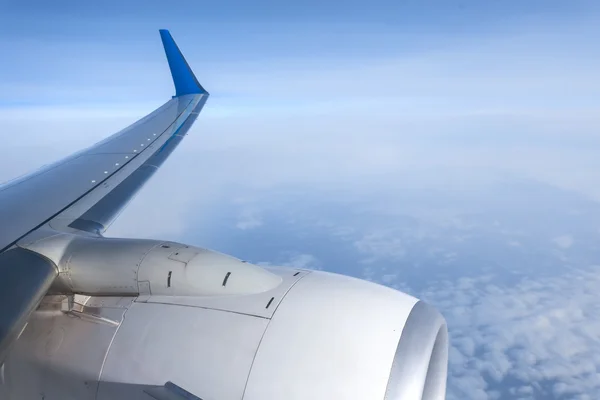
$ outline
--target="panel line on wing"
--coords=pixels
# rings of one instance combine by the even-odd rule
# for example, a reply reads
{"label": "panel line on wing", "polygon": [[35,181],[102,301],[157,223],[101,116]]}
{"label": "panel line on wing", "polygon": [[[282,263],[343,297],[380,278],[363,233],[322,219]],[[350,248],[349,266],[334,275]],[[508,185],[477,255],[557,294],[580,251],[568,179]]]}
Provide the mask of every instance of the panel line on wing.
{"label": "panel line on wing", "polygon": [[[111,174],[104,179],[99,182],[92,190],[94,189],[112,177],[116,173],[124,167],[135,159],[144,154],[146,149],[150,148],[150,145],[145,148],[140,150],[129,157],[126,162],[125,162],[117,169]],[[167,131],[175,125],[180,118],[187,110],[194,100],[192,98],[185,107],[173,122],[161,133],[150,143],[153,143],[160,139]],[[132,154],[130,153],[107,153],[110,154]],[[136,151],[134,148],[134,152]]]}
{"label": "panel line on wing", "polygon": [[[31,229],[21,234],[8,244],[1,249],[0,252],[7,250],[14,245],[20,240],[32,232],[40,228],[62,214],[92,192],[100,187],[117,173],[137,159],[143,154],[147,154],[146,149],[150,149],[151,146],[147,146],[145,149],[136,154],[129,156],[129,159],[122,164],[115,170],[99,178],[90,176],[90,181],[95,180],[94,185],[72,201]],[[157,136],[155,140],[159,140],[165,133],[170,131],[174,124],[178,122],[183,114],[190,111],[190,105],[198,99],[195,95],[186,105],[184,109],[180,112],[175,120],[161,134]],[[68,157],[68,162],[72,161],[84,155],[84,152],[77,152],[75,158]],[[42,173],[46,173],[53,169],[56,166],[65,164],[64,160],[62,160],[51,168]],[[25,179],[17,183],[22,183],[27,180]],[[182,123],[184,123],[187,116],[186,117]]]}
{"label": "panel line on wing", "polygon": [[167,158],[183,138],[179,135],[189,129],[209,96],[200,86],[184,58],[168,32],[164,31],[160,33],[164,40],[165,49],[177,89],[177,96],[124,129],[89,147],[27,175],[0,185],[0,220],[7,229],[0,230],[0,251],[6,250],[31,233],[43,227],[70,233],[79,232],[67,225],[102,201],[98,215],[112,218],[89,219],[89,223],[97,222],[96,231],[114,219],[107,212],[119,212],[147,179],[142,179],[141,184],[135,180],[143,174],[151,175]]}

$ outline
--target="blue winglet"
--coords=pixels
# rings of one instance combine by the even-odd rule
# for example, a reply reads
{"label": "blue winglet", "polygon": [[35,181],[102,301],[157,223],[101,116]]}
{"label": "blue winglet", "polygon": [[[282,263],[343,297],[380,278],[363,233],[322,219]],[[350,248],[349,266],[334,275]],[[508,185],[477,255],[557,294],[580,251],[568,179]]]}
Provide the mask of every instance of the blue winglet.
{"label": "blue winglet", "polygon": [[189,94],[197,94],[208,93],[199,83],[191,69],[168,30],[163,29],[159,30],[171,72],[175,87],[177,97]]}

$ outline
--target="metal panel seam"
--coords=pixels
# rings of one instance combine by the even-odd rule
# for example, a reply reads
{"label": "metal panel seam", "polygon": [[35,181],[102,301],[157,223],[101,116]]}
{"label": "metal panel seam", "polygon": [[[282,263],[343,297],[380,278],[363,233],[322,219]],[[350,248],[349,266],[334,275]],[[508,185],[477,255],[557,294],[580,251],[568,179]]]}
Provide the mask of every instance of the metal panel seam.
{"label": "metal panel seam", "polygon": [[97,399],[101,382],[103,372],[105,364],[114,341],[125,319],[127,312],[134,302],[135,298],[134,299],[125,310],[121,319],[121,320],[112,337],[105,353],[99,373],[98,378],[94,399]]}
{"label": "metal panel seam", "polygon": [[[148,147],[146,147],[143,151],[132,157],[129,161],[124,164],[120,168],[116,170],[101,181],[95,186],[91,188],[73,201],[60,210],[55,213],[35,227],[28,231],[0,250],[0,253],[5,251],[14,245],[20,240],[34,231],[38,229],[50,221],[70,207],[94,190],[113,176],[118,172],[126,165],[134,159],[145,152]],[[186,108],[182,112],[169,127],[174,124],[177,120],[187,109],[192,102],[191,99]],[[163,135],[169,128],[167,128],[159,137]]]}
{"label": "metal panel seam", "polygon": [[285,297],[289,292],[299,281],[312,272],[313,271],[306,271],[307,273],[303,275],[292,284],[285,292],[281,298],[271,316],[268,320],[267,325],[264,330],[253,357],[248,373],[242,394],[242,400],[244,399],[249,380],[254,363],[264,337],[268,329],[272,319],[280,305],[283,301]]}
{"label": "metal panel seam", "polygon": [[[162,242],[157,243],[142,255],[138,262],[136,274],[136,277],[138,289],[138,294],[141,295],[139,285],[140,281],[139,276],[139,271],[144,260],[151,251],[162,245],[167,242],[164,241],[160,241]],[[150,294],[151,296],[151,288],[149,285]]]}
{"label": "metal panel seam", "polygon": [[80,154],[76,153],[66,158],[59,160],[53,163],[47,164],[42,166],[37,169],[25,174],[21,176],[8,181],[0,185],[0,192],[13,188],[24,183],[30,179],[47,173],[60,166],[78,159],[86,154]]}
{"label": "metal panel seam", "polygon": [[171,306],[178,307],[186,307],[203,309],[210,310],[218,312],[224,312],[253,317],[270,320],[271,318],[259,315],[248,313],[230,310],[221,309],[217,308],[204,306],[184,304],[171,303],[156,301],[142,301],[138,304],[158,304]]}

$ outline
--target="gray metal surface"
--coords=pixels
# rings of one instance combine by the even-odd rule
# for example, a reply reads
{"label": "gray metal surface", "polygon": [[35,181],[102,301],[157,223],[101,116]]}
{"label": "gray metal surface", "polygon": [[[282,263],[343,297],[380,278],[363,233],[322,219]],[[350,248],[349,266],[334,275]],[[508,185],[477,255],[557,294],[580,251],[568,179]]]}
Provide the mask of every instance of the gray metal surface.
{"label": "gray metal surface", "polygon": [[379,285],[347,277],[315,271],[301,279],[282,300],[266,331],[255,359],[244,396],[244,400],[311,399],[383,399],[397,345],[406,321],[418,299]]}
{"label": "gray metal surface", "polygon": [[135,302],[141,302],[165,304],[182,305],[190,307],[205,308],[232,312],[266,318],[270,318],[276,311],[280,303],[286,295],[294,286],[298,282],[311,272],[292,269],[271,267],[265,269],[280,278],[280,283],[267,291],[252,293],[247,293],[242,296],[237,295],[233,296],[197,296],[161,295],[140,296]]}
{"label": "gray metal surface", "polygon": [[[343,399],[436,400],[443,397],[447,366],[447,334],[443,318],[411,296],[373,283],[328,273],[271,267],[265,269],[210,250],[157,240],[107,239],[100,235],[182,139],[208,98],[167,31],[161,32],[178,96],[139,122],[88,149],[0,187],[0,291],[2,298],[0,329],[0,354],[19,333],[0,370],[0,399],[87,400],[163,400],[200,399],[208,400]],[[59,296],[47,296],[37,310],[33,311],[50,286]]]}
{"label": "gray metal surface", "polygon": [[0,186],[0,224],[3,228],[0,232],[0,251],[5,250],[25,235],[47,223],[54,229],[66,231],[83,230],[102,232],[137,191],[180,141],[195,119],[209,94],[198,94],[174,98],[149,116],[107,139],[85,150],[24,177]]}
{"label": "gray metal surface", "polygon": [[153,398],[157,400],[203,400],[177,385],[169,381],[164,385],[160,387],[150,387],[144,390],[145,393],[149,395]]}
{"label": "gray metal surface", "polygon": [[[391,289],[356,279],[315,271],[305,275],[287,290],[271,318],[187,305],[134,302],[135,297],[78,297],[72,306],[43,307],[36,313],[6,360],[5,373],[0,381],[0,399],[90,400],[173,399],[185,392],[201,399],[233,400],[316,399],[385,399],[421,400],[421,394],[431,394],[428,399],[439,399],[445,382],[446,354],[443,320],[414,298]],[[239,305],[249,302],[254,294],[228,297]],[[184,389],[176,395],[164,385],[169,381]],[[401,391],[404,384],[409,391]]]}
{"label": "gray metal surface", "polygon": [[182,140],[196,119],[207,98],[204,95],[194,107],[189,115],[180,126],[159,149],[136,170],[124,180],[117,185],[105,196],[79,217],[68,225],[73,228],[95,232],[103,232],[118,215],[122,209],[134,196],[139,190],[151,177],[167,158]]}
{"label": "gray metal surface", "polygon": [[49,260],[35,253],[19,248],[14,248],[0,254],[0,365],[13,344],[25,327],[30,315],[37,307],[58,273],[56,266]]}
{"label": "gray metal surface", "polygon": [[268,323],[267,319],[220,311],[171,305],[136,303],[129,309],[108,353],[101,377],[97,400],[130,399],[147,399],[140,388],[150,385],[161,385],[171,380],[200,398],[221,400],[241,399],[256,350]]}
{"label": "gray metal surface", "polygon": [[225,309],[239,303],[230,300],[233,295],[262,295],[258,298],[254,297],[243,303],[246,313],[256,313],[270,316],[284,293],[301,276],[288,271],[285,286],[280,284],[285,280],[280,274],[271,272],[266,269],[217,252],[178,243],[157,240],[109,238],[68,234],[56,234],[49,232],[47,237],[35,235],[18,242],[19,246],[42,255],[58,265],[59,275],[48,292],[55,294],[81,294],[107,296],[123,295],[128,296],[146,295],[140,301],[197,306],[198,298],[203,307],[208,307],[207,299],[217,298],[224,301],[208,301],[215,308]]}
{"label": "gray metal surface", "polygon": [[44,301],[40,310],[33,313],[28,325],[6,360],[3,379],[0,385],[0,399],[91,400],[96,398],[99,379],[108,349],[128,307],[132,303],[132,298],[104,297],[102,307],[95,307],[84,304],[77,307],[78,311],[61,312],[61,299],[49,298]]}
{"label": "gray metal surface", "polygon": [[280,285],[282,278],[260,267],[214,251],[171,242],[167,242],[156,247],[145,256],[139,268],[138,280],[150,282],[150,290],[147,294],[154,296],[213,297],[226,297],[268,292]]}
{"label": "gray metal surface", "polygon": [[403,331],[395,355],[386,392],[385,400],[421,399],[426,400],[441,400],[445,399],[448,352],[448,340],[447,329],[444,319],[438,311],[420,300],[411,311]]}

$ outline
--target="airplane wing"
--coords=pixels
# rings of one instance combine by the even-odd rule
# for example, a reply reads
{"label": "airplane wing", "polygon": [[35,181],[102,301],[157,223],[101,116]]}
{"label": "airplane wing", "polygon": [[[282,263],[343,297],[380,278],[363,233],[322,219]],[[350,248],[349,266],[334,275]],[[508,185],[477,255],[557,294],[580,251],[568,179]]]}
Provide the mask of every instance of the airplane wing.
{"label": "airplane wing", "polygon": [[181,141],[197,117],[210,94],[200,85],[167,29],[160,32],[176,91],[175,96],[156,110],[128,127],[91,147],[15,180],[0,185],[0,273],[4,277],[0,282],[0,362],[5,351],[23,330],[31,313],[38,305],[59,272],[51,261],[15,246],[23,238],[56,231],[100,236],[141,187],[161,165]]}
{"label": "airplane wing", "polygon": [[209,94],[198,82],[188,64],[168,31],[162,29],[160,33],[176,90],[176,95],[158,109],[126,128],[89,148],[25,176],[0,186],[0,252],[9,249],[21,238],[44,226],[63,232],[83,231],[98,234],[102,233],[141,187],[161,165],[183,138],[205,104]]}
{"label": "airplane wing", "polygon": [[158,400],[176,399],[261,400],[292,399],[443,399],[447,377],[448,335],[444,319],[434,308],[405,293],[350,277],[288,267],[260,266],[206,249],[165,240],[103,237],[102,233],[137,191],[164,162],[192,125],[210,95],[198,82],[168,31],[161,34],[177,94],[160,108],[129,127],[83,151],[0,187],[0,399],[78,399],[117,400],[151,398]]}

